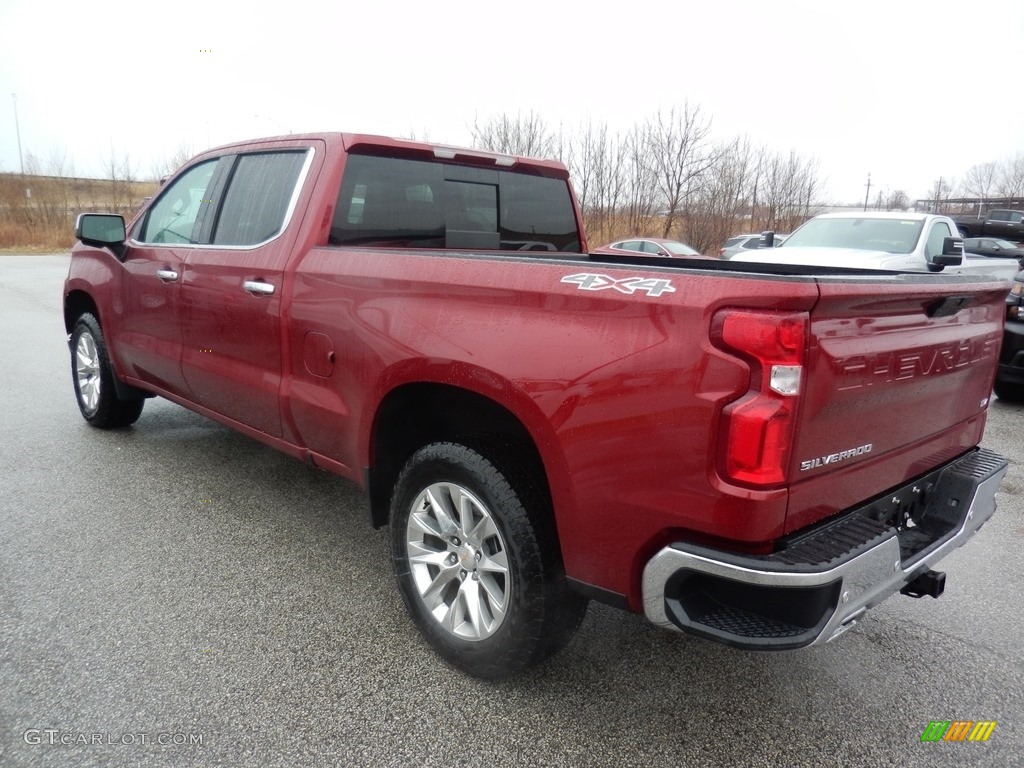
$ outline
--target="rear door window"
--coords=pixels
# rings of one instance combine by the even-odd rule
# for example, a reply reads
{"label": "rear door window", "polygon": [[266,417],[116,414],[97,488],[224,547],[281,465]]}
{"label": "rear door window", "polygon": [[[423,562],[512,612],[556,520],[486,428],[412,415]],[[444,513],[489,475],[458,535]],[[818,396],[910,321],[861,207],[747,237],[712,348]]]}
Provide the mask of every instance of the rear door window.
{"label": "rear door window", "polygon": [[307,153],[299,151],[258,153],[242,155],[237,158],[224,195],[224,200],[215,227],[212,242],[218,245],[251,246],[268,241],[280,233],[286,224],[286,218]]}

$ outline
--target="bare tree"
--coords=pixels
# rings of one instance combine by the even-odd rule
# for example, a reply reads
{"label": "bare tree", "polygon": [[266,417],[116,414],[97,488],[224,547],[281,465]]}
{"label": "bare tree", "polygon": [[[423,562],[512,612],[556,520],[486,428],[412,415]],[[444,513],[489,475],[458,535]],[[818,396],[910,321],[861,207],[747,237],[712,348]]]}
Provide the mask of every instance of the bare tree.
{"label": "bare tree", "polygon": [[710,144],[711,121],[702,114],[699,106],[692,106],[687,102],[681,107],[674,107],[666,114],[660,111],[655,116],[644,128],[643,135],[651,175],[664,211],[663,230],[662,235],[668,237],[678,219],[682,215],[687,196],[691,193],[702,175],[714,164],[714,158]]}
{"label": "bare tree", "polygon": [[998,169],[997,163],[990,161],[977,164],[968,169],[964,177],[962,185],[964,190],[969,196],[981,198],[988,198],[994,193],[997,181]]}
{"label": "bare tree", "polygon": [[650,151],[647,127],[637,126],[625,137],[622,149],[624,156],[624,174],[623,193],[621,209],[624,214],[623,223],[632,234],[646,234],[652,217],[656,209],[657,196],[656,191],[657,180],[650,159]]}
{"label": "bare tree", "polygon": [[1024,153],[1019,153],[1015,156],[1004,160],[999,164],[997,190],[999,196],[1007,198],[1024,196]]}
{"label": "bare tree", "polygon": [[68,159],[66,152],[63,147],[55,147],[51,151],[47,165],[47,169],[49,177],[43,189],[44,194],[40,195],[38,203],[46,225],[52,227],[70,226],[70,206],[71,200],[70,189],[71,183],[68,177],[73,175],[72,164]]}
{"label": "bare tree", "polygon": [[508,154],[531,157],[552,157],[558,143],[556,135],[540,116],[531,111],[527,114],[518,113],[514,116],[504,114],[491,118],[482,123],[476,118],[470,130],[474,147]]}
{"label": "bare tree", "polygon": [[715,162],[700,179],[693,194],[688,201],[688,212],[685,231],[685,238],[688,244],[704,253],[711,253],[734,233],[738,227],[743,228],[744,217],[749,215],[749,195],[756,186],[757,160],[749,139],[742,137],[718,146],[714,152]]}
{"label": "bare tree", "polygon": [[808,218],[819,186],[817,159],[803,158],[792,149],[787,157],[779,154],[767,158],[763,166],[763,228],[775,231],[790,231]]}
{"label": "bare tree", "polygon": [[181,141],[173,152],[154,163],[152,167],[152,174],[155,179],[159,181],[169,176],[179,169],[195,155],[192,145],[189,142]]}
{"label": "bare tree", "polygon": [[910,202],[908,194],[905,190],[899,189],[888,194],[885,199],[884,206],[885,210],[890,211],[905,211],[909,208]]}
{"label": "bare tree", "polygon": [[620,208],[624,205],[624,191],[626,187],[626,165],[629,142],[619,135],[610,133],[606,123],[596,125],[589,123],[581,128],[579,134],[570,138],[567,142],[561,158],[569,169],[580,204],[584,214],[588,237],[596,243],[615,238],[618,233],[618,216]]}
{"label": "bare tree", "polygon": [[131,212],[137,203],[134,194],[134,186],[137,179],[137,171],[128,154],[121,155],[111,146],[109,155],[101,159],[101,166],[105,180],[109,180],[109,194],[113,209],[118,212],[127,213]]}
{"label": "bare tree", "polygon": [[949,205],[949,199],[957,194],[957,183],[955,178],[939,177],[933,184],[929,193],[928,197],[935,212],[940,212],[946,210]]}

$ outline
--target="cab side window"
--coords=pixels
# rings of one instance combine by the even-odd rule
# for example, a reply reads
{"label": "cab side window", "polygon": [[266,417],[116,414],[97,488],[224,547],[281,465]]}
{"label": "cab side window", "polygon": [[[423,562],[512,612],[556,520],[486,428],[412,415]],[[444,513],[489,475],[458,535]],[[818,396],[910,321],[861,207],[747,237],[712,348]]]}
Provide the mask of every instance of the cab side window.
{"label": "cab side window", "polygon": [[934,224],[929,234],[925,249],[925,255],[929,258],[942,254],[944,239],[952,236],[948,225],[942,222]]}
{"label": "cab side window", "polygon": [[300,151],[249,154],[238,157],[229,180],[220,212],[214,230],[212,242],[218,245],[250,246],[268,241],[281,232],[286,222],[286,218],[307,153]]}
{"label": "cab side window", "polygon": [[201,214],[210,202],[207,193],[218,160],[212,159],[195,166],[173,181],[149,210],[134,235],[137,240],[144,243],[189,244],[197,242],[198,222]]}

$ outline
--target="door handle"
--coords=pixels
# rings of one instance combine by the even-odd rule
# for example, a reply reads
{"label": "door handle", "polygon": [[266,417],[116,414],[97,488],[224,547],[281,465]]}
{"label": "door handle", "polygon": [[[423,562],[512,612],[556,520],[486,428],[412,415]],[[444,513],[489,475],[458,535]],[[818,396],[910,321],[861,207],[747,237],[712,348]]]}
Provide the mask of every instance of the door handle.
{"label": "door handle", "polygon": [[253,281],[245,281],[243,284],[245,291],[255,295],[269,295],[273,294],[275,290],[275,286],[271,284],[261,281],[255,280]]}
{"label": "door handle", "polygon": [[170,269],[158,269],[156,273],[159,279],[165,282],[169,282],[177,280],[178,276],[178,272]]}

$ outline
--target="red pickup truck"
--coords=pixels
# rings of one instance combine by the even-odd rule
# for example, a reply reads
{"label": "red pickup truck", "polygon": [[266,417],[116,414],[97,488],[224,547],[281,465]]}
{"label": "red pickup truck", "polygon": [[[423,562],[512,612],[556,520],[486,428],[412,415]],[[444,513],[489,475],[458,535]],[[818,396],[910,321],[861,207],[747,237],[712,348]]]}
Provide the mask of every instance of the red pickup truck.
{"label": "red pickup truck", "polygon": [[945,576],[931,568],[990,518],[1007,461],[980,447],[999,348],[1007,286],[987,278],[590,254],[566,169],[558,163],[363,135],[317,134],[240,143],[208,151],[181,168],[127,227],[118,215],[80,216],[63,301],[77,402],[86,421],[100,428],[124,427],[138,420],[146,397],[161,396],[362,486],[373,526],[390,525],[393,562],[403,601],[436,652],[470,674],[496,678],[536,664],[566,644],[593,598],[645,615],[656,624],[747,649],[791,649],[832,640],[890,594],[941,595]]}

